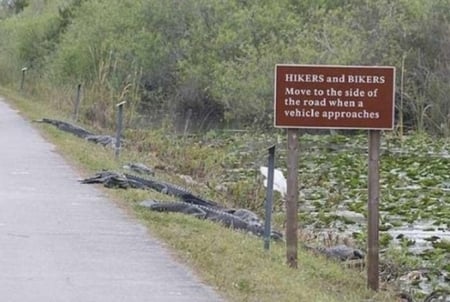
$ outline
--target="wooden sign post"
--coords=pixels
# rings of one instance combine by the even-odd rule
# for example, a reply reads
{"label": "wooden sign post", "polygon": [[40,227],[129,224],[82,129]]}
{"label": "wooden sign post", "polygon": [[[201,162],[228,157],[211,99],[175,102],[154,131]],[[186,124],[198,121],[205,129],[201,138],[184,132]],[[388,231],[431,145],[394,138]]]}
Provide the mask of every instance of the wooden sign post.
{"label": "wooden sign post", "polygon": [[367,265],[367,269],[368,287],[374,290],[378,290],[379,286],[379,198],[380,194],[379,183],[379,161],[380,139],[381,135],[379,130],[369,130],[369,146],[368,177],[368,240],[367,244],[368,248]]}
{"label": "wooden sign post", "polygon": [[78,120],[79,109],[81,97],[81,84],[78,84],[76,90],[76,95],[74,105],[73,119],[76,123]]}
{"label": "wooden sign post", "polygon": [[298,129],[289,128],[287,129],[288,143],[287,168],[287,186],[286,209],[286,254],[288,267],[297,268],[298,264],[297,260],[298,256],[298,235],[298,177]]}
{"label": "wooden sign post", "polygon": [[115,157],[117,161],[119,158],[121,146],[121,136],[123,128],[123,107],[126,103],[126,101],[123,101],[117,104],[116,103],[117,111],[116,130],[115,152]]}
{"label": "wooden sign post", "polygon": [[379,202],[379,162],[380,130],[392,130],[394,125],[394,102],[395,68],[387,66],[341,66],[319,65],[276,65],[275,72],[275,80],[274,123],[275,127],[288,128],[288,170],[287,189],[288,193],[286,213],[287,219],[286,235],[287,255],[289,266],[297,267],[297,231],[293,232],[292,227],[297,228],[297,222],[298,182],[297,178],[298,160],[298,135],[295,128],[352,129],[368,129],[369,133],[368,229],[368,271],[368,287],[377,291],[379,287],[379,271],[378,266],[379,249],[378,245],[379,222],[378,206]]}
{"label": "wooden sign post", "polygon": [[23,91],[24,90],[25,76],[28,69],[27,67],[23,67],[21,70],[22,74],[20,85],[20,91]]}

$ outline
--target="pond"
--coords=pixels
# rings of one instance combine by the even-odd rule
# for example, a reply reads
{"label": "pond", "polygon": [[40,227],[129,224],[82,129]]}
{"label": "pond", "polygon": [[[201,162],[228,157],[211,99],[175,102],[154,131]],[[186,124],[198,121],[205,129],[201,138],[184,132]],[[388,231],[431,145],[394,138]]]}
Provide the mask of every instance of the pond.
{"label": "pond", "polygon": [[[409,257],[416,257],[422,267],[428,267],[439,270],[437,284],[448,286],[450,270],[450,140],[417,135],[398,137],[392,134],[384,134],[382,138],[380,162],[380,246],[382,251],[392,248],[406,249],[405,254]],[[368,151],[367,135],[307,135],[300,136],[299,179],[299,223],[302,229],[319,234],[328,234],[333,231],[336,236],[351,238],[360,247],[364,247],[366,238],[367,205]],[[262,155],[263,146],[273,139],[263,137],[249,139],[236,153],[238,158],[241,151],[247,159],[257,158],[247,169],[242,164],[237,171],[241,175],[235,179],[246,179],[242,174],[248,173],[247,179],[258,173],[258,166],[265,165],[265,159]],[[276,165],[286,176],[286,143],[285,138],[278,136]],[[280,204],[284,198],[277,194],[275,204]],[[430,282],[424,282],[425,292],[431,288]],[[278,211],[282,212],[284,207],[278,207]],[[283,215],[275,212],[275,217]]]}

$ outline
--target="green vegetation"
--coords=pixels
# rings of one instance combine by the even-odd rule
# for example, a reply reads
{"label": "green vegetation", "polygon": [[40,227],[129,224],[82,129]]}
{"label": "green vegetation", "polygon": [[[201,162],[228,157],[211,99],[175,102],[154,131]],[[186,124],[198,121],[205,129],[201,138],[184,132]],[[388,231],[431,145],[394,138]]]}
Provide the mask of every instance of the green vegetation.
{"label": "green vegetation", "polygon": [[[70,109],[73,91],[78,83],[84,84],[84,98],[81,112],[83,119],[102,127],[110,126],[112,121],[112,104],[118,101],[127,100],[131,108],[128,118],[129,124],[140,125],[144,122],[156,127],[170,123],[173,129],[184,130],[187,111],[191,120],[189,130],[206,130],[218,127],[249,127],[265,129],[271,126],[273,73],[275,63],[345,64],[366,65],[392,65],[397,67],[397,82],[396,101],[399,126],[440,135],[449,135],[450,91],[447,81],[449,75],[450,11],[450,0],[398,0],[394,1],[326,0],[237,1],[201,0],[171,1],[163,0],[87,0],[19,1],[2,1],[0,29],[0,84],[17,88],[23,65],[29,68],[26,91],[47,100],[60,108]],[[17,9],[10,9],[5,3],[17,3]]]}
{"label": "green vegetation", "polygon": [[[274,67],[275,63],[386,65],[397,66],[396,101],[397,126],[394,132],[383,135],[381,222],[381,241],[386,263],[393,260],[402,267],[429,266],[448,272],[448,239],[436,239],[435,234],[448,230],[450,177],[449,173],[450,99],[450,0],[281,0],[277,1],[235,0],[44,0],[22,1],[0,1],[0,86],[4,87],[3,94],[12,97],[20,85],[23,67],[27,67],[21,98],[16,104],[32,118],[49,117],[67,119],[73,111],[76,86],[83,84],[79,122],[98,132],[111,132],[114,126],[115,103],[126,101],[126,150],[122,160],[136,160],[158,167],[158,176],[182,185],[186,184],[199,194],[229,206],[249,208],[261,215],[264,190],[258,167],[266,164],[265,147],[277,142],[277,165],[285,169],[284,132],[272,129]],[[300,270],[294,271],[284,268],[283,246],[275,245],[269,256],[259,251],[260,240],[223,230],[217,226],[175,215],[162,216],[134,208],[135,202],[148,197],[148,193],[132,190],[110,193],[149,224],[150,229],[178,250],[182,258],[199,268],[203,278],[237,301],[335,301],[361,301],[372,294],[366,292],[362,272],[346,270],[300,251]],[[303,186],[299,216],[303,241],[319,230],[335,230],[340,234],[326,234],[317,240],[342,241],[341,235],[363,249],[366,237],[363,219],[366,212],[367,137],[353,132],[352,136],[304,134],[301,139],[300,180]],[[86,144],[44,125],[45,133],[59,144],[62,151],[87,172],[119,168],[110,151]],[[404,234],[415,222],[424,222],[419,231],[429,233],[430,241],[421,246],[419,259],[410,249],[422,244]],[[281,229],[284,222],[281,197],[277,195],[274,224]],[[186,174],[196,183],[185,183]],[[220,266],[211,265],[212,261],[220,262]]]}

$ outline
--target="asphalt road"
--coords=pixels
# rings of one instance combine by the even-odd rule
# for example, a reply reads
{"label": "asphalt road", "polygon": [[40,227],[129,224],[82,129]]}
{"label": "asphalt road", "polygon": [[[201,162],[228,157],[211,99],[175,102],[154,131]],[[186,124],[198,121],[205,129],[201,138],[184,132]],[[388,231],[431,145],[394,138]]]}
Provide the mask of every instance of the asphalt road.
{"label": "asphalt road", "polygon": [[204,284],[185,266],[175,260],[170,251],[149,235],[145,228],[110,201],[96,187],[79,184],[80,175],[55,151],[55,147],[43,139],[36,130],[5,103],[0,96],[0,301],[5,302],[97,302],[132,301],[146,302],[204,302],[223,301],[213,289]]}

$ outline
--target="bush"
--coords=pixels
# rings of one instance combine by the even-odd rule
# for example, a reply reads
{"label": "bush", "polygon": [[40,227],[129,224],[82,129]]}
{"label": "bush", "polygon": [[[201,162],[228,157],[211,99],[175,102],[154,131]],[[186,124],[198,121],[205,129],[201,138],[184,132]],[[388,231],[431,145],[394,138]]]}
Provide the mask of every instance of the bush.
{"label": "bush", "polygon": [[450,134],[448,84],[450,51],[450,0],[423,1],[419,0],[362,0],[324,0],[314,1],[282,0],[278,1],[236,0],[135,0],[56,0],[54,1],[34,1],[19,14],[9,16],[0,22],[0,67],[4,72],[0,78],[2,84],[10,85],[17,82],[20,69],[26,65],[32,68],[34,85],[40,89],[49,83],[57,90],[61,87],[74,87],[82,82],[85,89],[83,117],[104,127],[113,124],[113,106],[116,102],[126,100],[130,106],[128,121],[136,123],[143,120],[159,123],[169,122],[178,129],[184,129],[188,118],[191,129],[206,129],[223,126],[269,128],[272,124],[274,64],[278,63],[364,65],[392,65],[397,67],[397,108],[412,128],[436,134]]}

